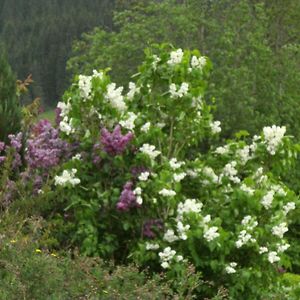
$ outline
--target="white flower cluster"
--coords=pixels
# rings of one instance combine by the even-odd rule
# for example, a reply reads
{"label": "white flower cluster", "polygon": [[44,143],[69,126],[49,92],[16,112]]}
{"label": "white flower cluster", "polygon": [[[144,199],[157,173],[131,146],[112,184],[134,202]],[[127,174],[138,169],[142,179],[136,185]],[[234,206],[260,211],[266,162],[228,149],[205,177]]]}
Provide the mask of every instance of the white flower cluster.
{"label": "white flower cluster", "polygon": [[173,170],[175,170],[179,168],[184,165],[185,165],[185,162],[181,161],[177,161],[177,159],[176,158],[172,158],[169,162],[170,165]]}
{"label": "white flower cluster", "polygon": [[110,103],[112,107],[116,109],[121,112],[123,112],[127,109],[126,104],[125,105],[123,94],[122,96],[123,87],[120,87],[116,88],[116,84],[115,83],[111,83],[107,85],[107,91],[105,97]]}
{"label": "white flower cluster", "polygon": [[150,172],[146,171],[144,172],[143,172],[139,175],[138,179],[141,181],[147,181],[150,175]]}
{"label": "white flower cluster", "polygon": [[119,122],[121,126],[127,129],[132,131],[135,127],[135,124],[134,123],[137,118],[137,115],[136,114],[132,112],[128,112],[128,116],[126,120],[123,120]]}
{"label": "white flower cluster", "polygon": [[60,115],[63,118],[68,115],[71,109],[71,105],[70,101],[67,101],[67,103],[62,102],[58,102],[57,107],[61,110]]}
{"label": "white flower cluster", "polygon": [[290,244],[286,243],[281,243],[283,244],[277,244],[277,250],[279,253],[283,253],[284,252],[290,247]]}
{"label": "white flower cluster", "polygon": [[127,96],[128,100],[132,101],[135,95],[136,94],[140,92],[140,88],[135,86],[137,85],[136,84],[132,82],[129,82],[129,93],[128,91]]}
{"label": "white flower cluster", "polygon": [[171,249],[170,247],[166,247],[163,251],[164,252],[159,252],[159,256],[161,260],[162,261],[161,266],[165,269],[169,268],[170,264],[169,264],[170,262],[174,257],[176,253],[176,251]]}
{"label": "white flower cluster", "polygon": [[252,235],[245,230],[242,230],[239,234],[238,239],[235,244],[236,244],[237,249],[238,248],[242,248],[241,247],[249,242],[253,242],[253,243],[257,241],[252,237]]}
{"label": "white flower cluster", "polygon": [[271,188],[271,190],[267,192],[267,194],[263,196],[262,200],[261,198],[261,203],[264,207],[266,209],[270,209],[272,205],[274,198],[275,194],[279,195],[280,196],[285,196],[286,194],[286,193],[281,186],[277,185],[273,185]]}
{"label": "white flower cluster", "polygon": [[252,158],[250,152],[250,146],[247,145],[240,149],[238,149],[236,153],[241,163],[241,164],[245,165],[249,159],[250,160]]}
{"label": "white flower cluster", "polygon": [[150,145],[146,143],[147,144],[143,144],[143,145],[140,149],[141,152],[147,155],[152,159],[155,159],[161,152],[157,150],[154,149],[156,149],[154,145]]}
{"label": "white flower cluster", "polygon": [[216,134],[221,132],[221,122],[219,121],[213,121],[215,122],[211,122],[210,125],[211,130],[213,134]]}
{"label": "white flower cluster", "polygon": [[270,263],[278,262],[280,259],[280,257],[279,257],[277,252],[275,251],[270,251],[268,254],[268,259]]}
{"label": "white flower cluster", "polygon": [[264,127],[263,130],[264,138],[267,145],[267,149],[268,151],[271,155],[275,155],[276,151],[277,151],[278,147],[281,143],[286,131],[286,127],[285,126],[281,127],[273,125],[272,127]]}
{"label": "white flower cluster", "polygon": [[[219,183],[219,178],[215,173],[214,171],[211,167],[207,167],[207,166],[203,168],[202,173],[207,177],[214,183]],[[205,180],[202,182],[205,184],[209,184],[209,181]]]}
{"label": "white flower cluster", "polygon": [[187,239],[187,233],[190,228],[190,225],[188,224],[184,225],[181,221],[178,221],[177,224],[177,229],[178,235],[180,239],[185,240]]}
{"label": "white flower cluster", "polygon": [[185,213],[187,214],[191,212],[198,213],[200,213],[203,206],[204,205],[200,202],[197,202],[196,199],[186,199],[185,202],[180,202],[178,205],[177,212],[180,217],[184,215]]}
{"label": "white flower cluster", "polygon": [[180,64],[182,60],[184,53],[182,50],[183,49],[179,49],[175,51],[172,51],[170,54],[170,58],[167,62],[167,64],[172,65]]}
{"label": "white flower cluster", "polygon": [[175,173],[173,176],[175,182],[179,182],[185,178],[187,174],[184,172],[180,172],[182,173]]}
{"label": "white flower cluster", "polygon": [[75,177],[77,170],[76,169],[72,169],[70,170],[64,170],[61,176],[55,176],[54,181],[55,179],[55,185],[65,186],[69,185],[74,186],[80,184],[80,179]]}
{"label": "white flower cluster", "polygon": [[289,202],[283,206],[284,214],[287,215],[291,210],[295,210],[296,206],[294,202]]}
{"label": "white flower cluster", "polygon": [[255,192],[255,190],[250,187],[249,188],[246,184],[242,183],[244,184],[241,184],[240,189],[241,190],[246,193],[250,196],[253,196]]}
{"label": "white flower cluster", "polygon": [[69,116],[65,116],[61,122],[59,124],[59,129],[67,135],[71,135],[70,134],[75,132],[75,127],[74,129],[72,122],[73,124],[73,119],[68,117]]}
{"label": "white flower cluster", "polygon": [[218,232],[218,227],[214,226],[213,226],[209,228],[208,227],[206,228],[205,226],[204,231],[204,237],[208,242],[212,241],[216,238],[219,237],[220,234]]}
{"label": "white flower cluster", "polygon": [[82,157],[80,153],[77,154],[72,157],[72,161],[73,161],[80,160],[78,161],[82,160]]}
{"label": "white flower cluster", "polygon": [[175,234],[174,230],[172,229],[168,229],[165,233],[163,239],[168,242],[171,243],[178,240],[179,239]]}
{"label": "white flower cluster", "polygon": [[240,180],[238,176],[237,177],[238,172],[236,168],[237,162],[235,161],[229,162],[231,163],[226,164],[223,170],[220,180],[221,180],[222,177],[225,176],[229,178],[229,180],[235,183],[240,183]]}
{"label": "white flower cluster", "polygon": [[237,248],[241,248],[241,247],[249,242],[255,243],[256,241],[257,240],[253,238],[251,232],[258,224],[258,222],[251,216],[248,215],[244,217],[241,223],[245,228],[245,229],[240,232],[238,238],[238,239],[235,244]]}
{"label": "white flower cluster", "polygon": [[221,146],[216,148],[215,153],[218,154],[222,155],[227,154],[228,154],[228,153],[230,149],[229,145],[224,145],[226,146]]}
{"label": "white flower cluster", "polygon": [[134,193],[136,197],[136,201],[140,206],[143,202],[143,200],[141,196],[142,190],[140,187],[136,187],[134,191],[133,189],[133,193]]}
{"label": "white flower cluster", "polygon": [[284,222],[277,225],[272,228],[272,234],[279,237],[279,238],[283,238],[283,236],[288,230],[287,224],[288,223]]}
{"label": "white flower cluster", "polygon": [[199,58],[195,56],[193,56],[191,60],[191,64],[192,68],[196,68],[202,70],[204,66],[205,66],[207,61],[205,60],[207,59],[203,56],[199,57]]}
{"label": "white flower cluster", "polygon": [[176,195],[176,192],[170,189],[164,189],[166,188],[162,189],[159,193],[161,195],[165,197],[172,197]]}
{"label": "white flower cluster", "polygon": [[225,267],[225,271],[227,274],[231,274],[236,273],[236,269],[235,268],[237,267],[237,263],[235,262],[231,262],[230,264]]}
{"label": "white flower cluster", "polygon": [[189,89],[189,84],[185,82],[183,82],[177,91],[176,84],[172,83],[169,88],[169,93],[170,91],[171,98],[175,99],[177,98],[181,98],[187,94]]}
{"label": "white flower cluster", "polygon": [[147,242],[146,243],[146,250],[155,250],[159,249],[159,244],[155,244]]}
{"label": "white flower cluster", "polygon": [[82,100],[85,101],[89,98],[91,94],[92,84],[92,76],[79,75],[79,80],[78,84],[80,92],[80,96],[84,99]]}
{"label": "white flower cluster", "polygon": [[143,132],[147,133],[149,131],[151,124],[152,123],[148,122],[146,123],[142,126],[140,130]]}

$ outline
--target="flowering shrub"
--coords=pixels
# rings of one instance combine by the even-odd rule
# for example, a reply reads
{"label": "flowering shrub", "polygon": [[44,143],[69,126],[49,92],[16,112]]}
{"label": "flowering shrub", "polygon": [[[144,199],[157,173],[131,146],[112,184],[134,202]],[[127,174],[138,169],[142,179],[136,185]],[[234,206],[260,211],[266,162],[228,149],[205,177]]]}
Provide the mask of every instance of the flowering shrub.
{"label": "flowering shrub", "polygon": [[[58,103],[57,118],[62,137],[71,145],[76,145],[74,156],[65,162],[54,178],[57,195],[65,204],[66,209],[77,229],[75,239],[85,254],[113,258],[117,261],[132,260],[140,264],[163,270],[172,278],[182,278],[189,263],[193,264],[209,285],[199,285],[199,297],[213,296],[223,286],[229,289],[230,296],[236,299],[245,296],[250,299],[266,296],[279,275],[278,268],[289,266],[289,259],[285,252],[290,245],[284,237],[298,203],[297,197],[280,179],[280,174],[293,164],[296,149],[282,127],[273,126],[264,128],[261,135],[250,138],[243,134],[223,145],[219,145],[218,134],[221,130],[221,123],[213,119],[212,108],[203,98],[211,65],[209,59],[200,55],[198,51],[169,50],[168,46],[162,45],[146,51],[146,60],[124,94],[124,87],[117,87],[105,72],[94,71],[91,76],[80,75],[65,95],[64,102]],[[52,154],[56,157],[56,149],[64,149],[64,143],[51,143]],[[43,149],[36,140],[37,149]]]}

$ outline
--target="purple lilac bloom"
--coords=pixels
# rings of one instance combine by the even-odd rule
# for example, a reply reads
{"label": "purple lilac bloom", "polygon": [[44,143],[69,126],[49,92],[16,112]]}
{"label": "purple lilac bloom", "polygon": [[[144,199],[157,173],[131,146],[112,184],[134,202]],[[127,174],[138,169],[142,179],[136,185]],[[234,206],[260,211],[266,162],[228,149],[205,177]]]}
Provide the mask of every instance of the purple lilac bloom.
{"label": "purple lilac bloom", "polygon": [[130,208],[139,207],[141,206],[136,202],[136,196],[133,191],[133,183],[130,181],[124,185],[123,190],[119,199],[119,201],[117,204],[117,209],[120,211],[128,211]]}
{"label": "purple lilac bloom", "polygon": [[59,138],[59,134],[58,130],[54,128],[49,121],[45,120],[41,120],[32,130],[33,135],[28,141],[28,148],[27,152],[26,157],[28,164],[31,168],[42,168],[47,169],[55,166],[59,164],[60,160],[67,154],[70,149],[68,143]]}
{"label": "purple lilac bloom", "polygon": [[163,221],[159,219],[153,219],[146,221],[143,226],[143,236],[147,237],[152,239],[156,237],[156,233],[155,232],[163,229]]}
{"label": "purple lilac bloom", "polygon": [[14,169],[21,166],[22,165],[22,161],[21,157],[20,152],[22,148],[22,143],[23,135],[21,132],[16,135],[10,134],[8,137],[10,141],[10,145],[15,151],[14,156],[13,167]]}
{"label": "purple lilac bloom", "polygon": [[[5,150],[5,143],[4,142],[0,142],[0,153]],[[1,156],[0,154],[0,165],[3,161],[4,163],[5,157],[6,156]]]}
{"label": "purple lilac bloom", "polygon": [[121,126],[117,125],[111,134],[106,128],[102,128],[101,135],[101,144],[103,145],[104,151],[113,156],[117,155],[122,154],[128,144],[133,138],[133,134],[131,133],[127,133],[126,135],[122,135],[121,130]]}

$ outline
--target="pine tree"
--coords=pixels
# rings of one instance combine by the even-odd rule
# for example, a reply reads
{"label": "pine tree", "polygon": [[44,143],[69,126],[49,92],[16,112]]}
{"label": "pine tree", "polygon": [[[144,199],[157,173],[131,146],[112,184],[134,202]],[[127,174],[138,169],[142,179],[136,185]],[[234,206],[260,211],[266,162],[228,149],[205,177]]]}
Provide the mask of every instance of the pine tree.
{"label": "pine tree", "polygon": [[20,130],[21,124],[21,109],[18,98],[16,94],[16,79],[7,60],[3,50],[0,49],[0,141],[7,141],[7,136]]}

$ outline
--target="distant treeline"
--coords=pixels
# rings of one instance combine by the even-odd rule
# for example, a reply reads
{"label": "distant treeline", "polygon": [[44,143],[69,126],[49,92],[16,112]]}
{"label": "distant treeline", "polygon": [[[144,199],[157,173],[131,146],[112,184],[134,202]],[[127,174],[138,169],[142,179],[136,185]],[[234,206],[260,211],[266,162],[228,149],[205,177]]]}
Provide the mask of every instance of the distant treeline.
{"label": "distant treeline", "polygon": [[66,62],[70,54],[71,47],[73,40],[79,37],[82,33],[91,30],[94,26],[99,26],[109,31],[112,27],[112,11],[114,4],[114,0],[26,0],[0,0],[0,41],[5,44],[8,54],[10,63],[14,71],[19,79],[25,79],[28,74],[32,74],[35,82],[30,91],[31,93],[30,98],[40,96],[45,106],[54,106],[62,94],[68,83],[68,77],[66,73]]}

